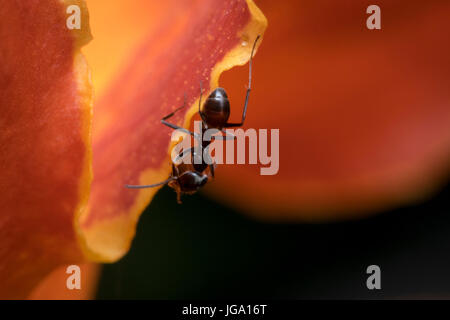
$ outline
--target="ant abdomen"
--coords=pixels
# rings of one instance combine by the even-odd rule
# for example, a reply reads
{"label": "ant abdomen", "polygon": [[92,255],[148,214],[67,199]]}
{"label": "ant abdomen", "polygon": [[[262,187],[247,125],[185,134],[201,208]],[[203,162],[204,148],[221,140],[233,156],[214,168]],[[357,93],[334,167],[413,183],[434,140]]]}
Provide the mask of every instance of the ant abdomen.
{"label": "ant abdomen", "polygon": [[227,122],[229,118],[230,114],[230,105],[227,94],[224,89],[219,87],[214,90],[208,97],[205,102],[203,106],[202,112],[204,120],[210,128],[222,128]]}

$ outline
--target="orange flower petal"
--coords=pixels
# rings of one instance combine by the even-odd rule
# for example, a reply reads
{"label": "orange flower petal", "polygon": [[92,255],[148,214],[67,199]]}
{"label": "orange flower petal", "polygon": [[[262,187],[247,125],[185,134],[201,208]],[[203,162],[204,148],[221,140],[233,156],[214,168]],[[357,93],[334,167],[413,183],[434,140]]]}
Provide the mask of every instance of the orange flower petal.
{"label": "orange flower petal", "polygon": [[[6,156],[3,161],[6,174],[2,175],[2,242],[5,246],[0,259],[1,283],[0,296],[11,298],[24,297],[44,275],[59,265],[89,258],[104,261],[115,261],[127,251],[134,233],[137,218],[156,190],[132,192],[122,186],[126,183],[143,183],[169,175],[170,164],[168,154],[169,130],[161,127],[159,119],[179,104],[182,96],[187,93],[189,104],[194,105],[199,95],[198,84],[201,79],[207,88],[216,87],[221,71],[247,63],[250,51],[248,44],[259,34],[263,34],[266,24],[265,18],[250,0],[222,2],[199,1],[183,4],[175,1],[169,2],[163,11],[164,17],[143,41],[137,36],[126,43],[125,49],[114,56],[112,65],[116,67],[121,59],[129,53],[129,45],[143,42],[125,67],[121,77],[104,96],[96,110],[94,142],[94,169],[96,174],[91,199],[87,210],[86,205],[91,177],[89,144],[91,112],[91,91],[89,73],[79,48],[90,40],[87,12],[83,0],[52,1],[23,3],[16,1],[3,5],[0,10],[0,31],[2,64],[0,85],[5,89],[0,101],[5,112],[3,129],[0,142]],[[69,31],[66,27],[66,6],[77,3],[82,9],[82,31]],[[195,111],[194,106],[176,120],[187,125]],[[45,281],[31,297],[41,297],[47,286]],[[106,86],[107,78],[99,78],[96,85],[101,88]],[[113,68],[106,67],[100,74],[108,74]],[[30,41],[26,41],[16,34],[24,35]],[[93,61],[101,61],[99,54]]]}
{"label": "orange flower petal", "polygon": [[[370,32],[365,25],[367,4],[355,1],[342,2],[327,0],[314,2],[261,0],[257,3],[267,15],[271,25],[265,37],[264,48],[255,59],[253,88],[245,126],[255,128],[280,128],[280,170],[277,176],[259,176],[259,166],[221,166],[217,171],[217,179],[205,189],[217,199],[249,211],[255,216],[273,219],[305,219],[310,220],[333,219],[353,216],[361,210],[372,211],[418,199],[433,190],[445,179],[442,172],[448,172],[450,141],[450,42],[445,40],[450,33],[450,4],[439,1],[409,1],[407,6],[395,1],[376,1],[381,8],[382,30]],[[225,73],[221,83],[227,90],[232,103],[233,117],[239,117],[244,91],[241,84],[247,77],[247,70],[240,69]]]}
{"label": "orange flower petal", "polygon": [[[199,82],[203,81],[206,90],[217,87],[219,74],[236,65],[243,65],[248,61],[252,43],[258,34],[263,35],[267,23],[263,15],[251,0],[221,1],[185,1],[168,1],[170,10],[164,13],[164,23],[153,29],[129,60],[117,80],[98,102],[94,110],[93,161],[94,178],[88,209],[83,215],[78,230],[83,243],[83,249],[90,259],[102,261],[115,261],[126,253],[135,232],[136,223],[141,212],[147,206],[157,189],[132,190],[124,188],[124,184],[148,184],[164,180],[169,176],[171,164],[168,152],[171,131],[160,124],[160,119],[181,105],[185,93],[190,108],[174,117],[174,122],[187,126],[197,107],[196,103],[200,93]],[[116,23],[114,16],[110,16],[111,23]],[[103,80],[97,85],[104,86]],[[118,56],[126,54],[124,50]]]}
{"label": "orange flower petal", "polygon": [[[31,288],[45,275],[58,265],[83,259],[73,227],[73,222],[87,201],[90,181],[90,157],[89,146],[91,107],[91,88],[87,66],[79,51],[90,39],[88,16],[83,0],[60,1],[56,0],[28,1],[11,0],[2,2],[0,6],[0,91],[1,121],[0,144],[1,148],[0,207],[0,298],[24,298]],[[71,31],[66,27],[66,7],[70,4],[78,4],[82,10],[82,29]]]}
{"label": "orange flower petal", "polygon": [[101,97],[111,84],[111,81],[120,75],[121,69],[126,68],[131,56],[136,49],[145,42],[147,37],[163,25],[168,23],[172,23],[173,14],[171,12],[178,2],[178,10],[181,10],[189,4],[184,4],[174,0],[162,1],[134,0],[120,0],[116,1],[104,0],[87,0],[90,17],[90,23],[94,39],[89,45],[83,48],[83,52],[86,56],[90,66],[94,67],[93,83],[96,97]]}

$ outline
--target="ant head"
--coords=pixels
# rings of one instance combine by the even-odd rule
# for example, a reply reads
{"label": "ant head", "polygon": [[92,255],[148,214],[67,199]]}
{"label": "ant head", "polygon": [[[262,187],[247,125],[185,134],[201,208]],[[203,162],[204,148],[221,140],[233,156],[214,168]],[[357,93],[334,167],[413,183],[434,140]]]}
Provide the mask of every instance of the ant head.
{"label": "ant head", "polygon": [[222,129],[227,122],[230,114],[230,105],[227,94],[224,89],[219,87],[214,90],[208,97],[205,102],[202,109],[203,118],[208,126],[212,128]]}
{"label": "ant head", "polygon": [[187,193],[194,192],[206,184],[208,180],[208,176],[205,174],[200,173],[195,171],[186,171],[177,178],[177,181],[180,188],[182,192]]}

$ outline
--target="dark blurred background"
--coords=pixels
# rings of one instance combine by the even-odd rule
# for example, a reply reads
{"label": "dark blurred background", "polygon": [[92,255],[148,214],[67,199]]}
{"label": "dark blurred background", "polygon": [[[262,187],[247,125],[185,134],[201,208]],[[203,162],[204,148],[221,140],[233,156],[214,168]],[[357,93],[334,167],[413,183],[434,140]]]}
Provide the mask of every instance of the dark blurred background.
{"label": "dark blurred background", "polygon": [[[255,221],[241,213],[219,204],[200,194],[184,197],[182,206],[177,204],[175,192],[166,187],[161,190],[141,217],[136,237],[129,253],[117,263],[104,266],[97,297],[101,299],[183,299],[244,298],[307,299],[450,298],[450,184],[430,199],[419,204],[377,214],[369,218],[355,221],[323,224],[272,224]],[[369,291],[366,287],[366,267],[372,264],[380,265],[381,271],[381,290]]]}

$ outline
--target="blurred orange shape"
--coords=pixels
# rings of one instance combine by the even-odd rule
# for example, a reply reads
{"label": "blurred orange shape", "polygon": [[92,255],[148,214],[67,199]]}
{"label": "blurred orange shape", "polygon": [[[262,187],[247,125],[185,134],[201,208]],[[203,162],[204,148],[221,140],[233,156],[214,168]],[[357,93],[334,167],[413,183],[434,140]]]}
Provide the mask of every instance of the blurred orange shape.
{"label": "blurred orange shape", "polygon": [[[252,42],[258,34],[263,34],[267,23],[263,15],[251,0],[219,1],[198,0],[151,3],[147,1],[91,1],[93,22],[98,15],[99,24],[95,23],[98,44],[87,50],[99,95],[92,118],[92,90],[90,74],[79,49],[91,39],[87,9],[83,0],[7,1],[0,2],[0,104],[2,108],[0,143],[2,154],[0,216],[0,298],[23,298],[46,275],[59,266],[89,261],[112,262],[120,258],[128,251],[139,215],[154,195],[155,189],[137,191],[124,188],[125,184],[151,183],[167,178],[171,166],[168,154],[171,131],[160,124],[159,120],[182,103],[185,93],[189,106],[174,118],[174,122],[187,125],[193,115],[201,81],[207,90],[217,86],[220,72],[248,62]],[[43,299],[49,293],[64,290],[62,268],[49,276],[30,297]],[[69,30],[66,25],[68,5],[78,5],[81,9],[81,29]],[[85,298],[93,293],[90,289],[77,297]],[[117,24],[119,19],[130,24]]]}
{"label": "blurred orange shape", "polygon": [[[366,25],[368,3],[363,1],[279,1],[261,0],[257,2],[272,24],[265,37],[263,48],[254,61],[254,81],[246,123],[249,128],[280,128],[280,172],[273,176],[260,176],[259,166],[221,166],[217,171],[217,179],[206,190],[218,200],[245,210],[260,218],[283,220],[321,220],[353,217],[420,199],[445,181],[448,176],[450,149],[450,43],[447,39],[450,33],[450,3],[439,1],[409,1],[406,7],[403,2],[383,0],[375,2],[381,9],[381,30],[367,30]],[[240,116],[246,71],[240,68],[224,74],[221,85],[227,89],[232,105],[232,118]]]}

